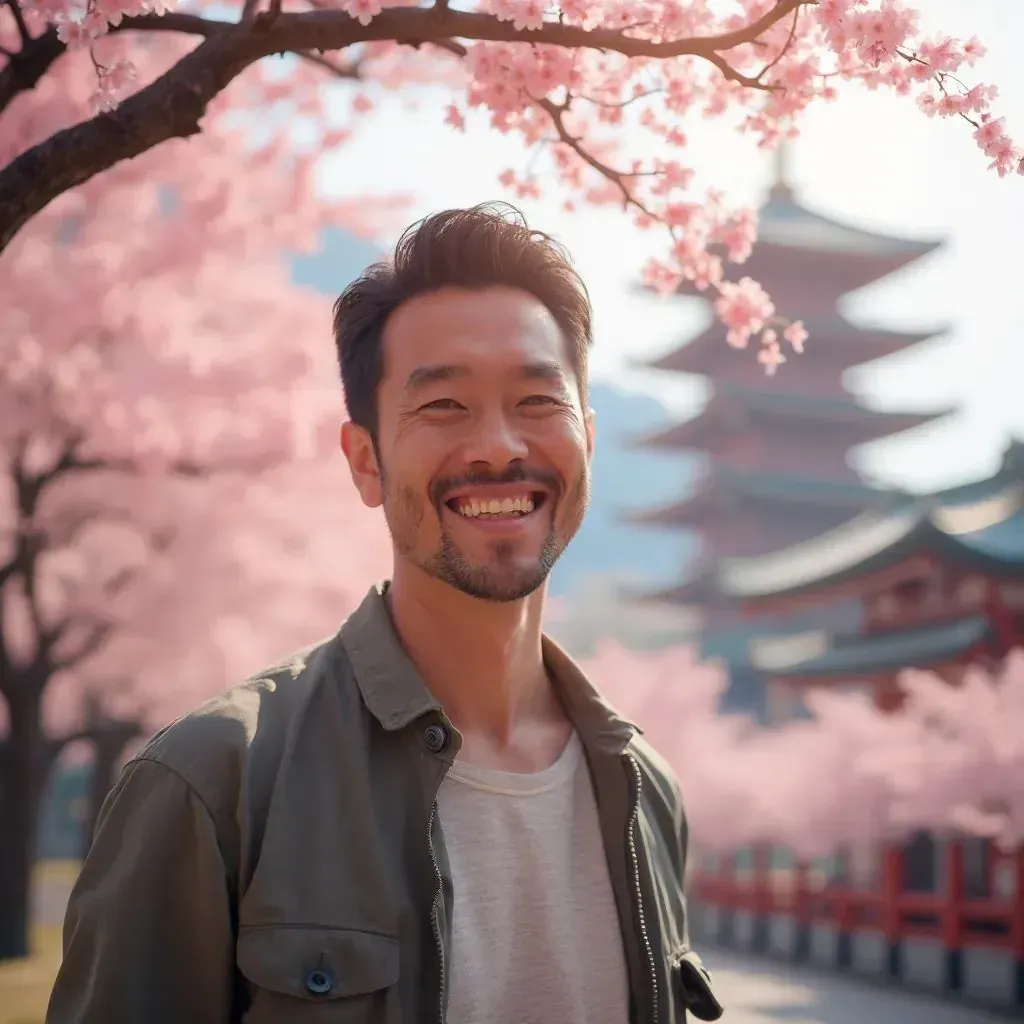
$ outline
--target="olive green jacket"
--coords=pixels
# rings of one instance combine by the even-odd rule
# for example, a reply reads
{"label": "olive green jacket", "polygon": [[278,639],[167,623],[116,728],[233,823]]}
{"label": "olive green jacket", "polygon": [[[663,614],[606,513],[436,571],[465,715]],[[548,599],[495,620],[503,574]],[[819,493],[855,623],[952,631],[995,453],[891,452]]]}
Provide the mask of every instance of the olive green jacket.
{"label": "olive green jacket", "polygon": [[[438,788],[462,741],[402,648],[378,586],[333,638],[211,701],[157,734],[126,767],[106,802],[65,919],[63,960],[45,1021],[52,1024],[444,1024],[453,891],[442,830],[435,813]],[[680,1024],[689,1012],[708,1021],[722,1014],[701,961],[688,947],[683,884],[687,837],[680,795],[670,770],[630,725],[606,705],[566,654],[545,639],[543,656],[586,750],[624,942],[634,1024]]]}

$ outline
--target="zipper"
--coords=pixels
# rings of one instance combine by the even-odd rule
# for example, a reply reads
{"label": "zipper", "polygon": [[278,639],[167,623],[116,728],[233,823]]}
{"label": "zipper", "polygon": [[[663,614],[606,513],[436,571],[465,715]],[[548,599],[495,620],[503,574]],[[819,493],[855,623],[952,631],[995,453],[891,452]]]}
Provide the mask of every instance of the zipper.
{"label": "zipper", "polygon": [[444,1003],[446,980],[446,970],[443,944],[438,921],[439,905],[443,897],[443,882],[432,839],[432,833],[437,811],[437,804],[436,799],[432,805],[427,827],[427,843],[435,876],[436,890],[431,913],[431,924],[438,955],[439,971],[438,1019],[439,1024],[444,1024],[445,1018]]}
{"label": "zipper", "polygon": [[632,770],[631,807],[627,831],[628,848],[632,867],[635,902],[641,935],[647,959],[652,1000],[650,1024],[658,1024],[659,1016],[659,1008],[657,967],[653,949],[647,929],[643,899],[639,860],[636,839],[636,829],[638,824],[642,783],[642,774],[634,756],[624,755]]}

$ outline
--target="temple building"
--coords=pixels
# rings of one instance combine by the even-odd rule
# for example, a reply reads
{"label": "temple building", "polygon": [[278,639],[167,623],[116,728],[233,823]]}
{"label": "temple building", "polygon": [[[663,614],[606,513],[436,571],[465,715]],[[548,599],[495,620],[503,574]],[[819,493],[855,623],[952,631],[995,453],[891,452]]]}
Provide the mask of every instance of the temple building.
{"label": "temple building", "polygon": [[989,478],[908,501],[890,510],[873,510],[823,535],[769,554],[720,560],[717,587],[750,617],[856,601],[863,610],[859,629],[834,635],[822,630],[753,639],[750,646],[751,665],[770,680],[769,689],[777,706],[809,686],[866,686],[880,707],[891,710],[902,699],[896,679],[903,668],[929,669],[956,683],[968,664],[995,667],[1012,648],[1024,645],[1024,443],[1013,441],[1006,451],[999,471]]}
{"label": "temple building", "polygon": [[[863,481],[846,459],[850,448],[932,422],[953,409],[924,413],[872,411],[843,385],[844,371],[911,347],[942,332],[938,330],[908,332],[858,327],[843,317],[838,307],[842,296],[867,286],[936,251],[942,242],[901,239],[861,230],[810,211],[797,201],[788,181],[783,150],[766,204],[759,210],[759,240],[742,272],[762,282],[781,312],[804,321],[811,337],[805,355],[791,356],[775,377],[767,377],[751,350],[736,350],[726,343],[724,327],[715,321],[696,337],[648,365],[667,372],[705,376],[711,396],[698,416],[640,441],[645,448],[703,453],[705,466],[689,492],[667,506],[632,515],[633,522],[696,533],[701,543],[677,586],[634,596],[639,601],[679,605],[699,611],[701,653],[727,661],[731,682],[725,705],[764,712],[763,679],[748,659],[751,631],[793,630],[790,619],[746,621],[716,587],[719,559],[762,555],[827,532],[871,509],[902,501],[901,495],[880,490]],[[829,607],[822,624],[855,629],[857,607]],[[680,295],[708,298],[685,284]]]}

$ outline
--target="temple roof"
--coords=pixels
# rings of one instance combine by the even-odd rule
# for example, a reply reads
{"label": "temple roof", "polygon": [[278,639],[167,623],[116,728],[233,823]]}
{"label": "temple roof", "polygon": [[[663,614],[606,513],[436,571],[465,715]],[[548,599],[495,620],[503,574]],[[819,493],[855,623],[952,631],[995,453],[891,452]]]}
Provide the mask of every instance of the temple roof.
{"label": "temple roof", "polygon": [[858,228],[841,221],[814,212],[797,202],[791,189],[784,185],[773,187],[759,213],[758,243],[763,246],[811,250],[818,253],[835,253],[853,257],[900,257],[905,262],[917,259],[939,248],[944,242],[940,239],[918,240],[889,235]]}
{"label": "temple roof", "polygon": [[786,426],[799,431],[827,428],[840,434],[846,447],[888,436],[925,424],[952,413],[954,409],[906,413],[872,410],[850,394],[826,395],[800,394],[727,385],[716,389],[710,400],[696,417],[639,440],[642,447],[676,449],[680,448],[711,449],[714,441],[735,432],[755,432],[769,437],[774,427]]}
{"label": "temple roof", "polygon": [[717,463],[706,475],[696,480],[693,492],[668,506],[628,513],[625,522],[658,525],[677,525],[685,523],[694,515],[713,507],[723,498],[731,501],[742,500],[747,504],[794,505],[811,505],[831,509],[849,509],[851,516],[890,497],[899,500],[899,492],[883,492],[857,480],[831,480],[794,474],[740,470]]}
{"label": "temple roof", "polygon": [[719,586],[725,596],[747,601],[800,595],[870,575],[920,554],[933,554],[969,568],[999,576],[1016,576],[1024,572],[1024,468],[1020,444],[1014,443],[1007,452],[1001,470],[991,478],[926,496],[889,509],[876,508],[825,534],[764,556],[723,559],[719,565]]}
{"label": "temple roof", "polygon": [[866,635],[853,634],[834,636],[818,631],[787,636],[757,637],[749,643],[751,665],[760,671],[778,676],[807,678],[864,675],[907,668],[927,668],[955,658],[988,638],[993,630],[989,620],[982,615],[939,624]]}
{"label": "temple roof", "polygon": [[721,601],[721,597],[717,592],[717,574],[714,561],[700,560],[686,575],[682,582],[670,587],[652,591],[637,591],[624,594],[627,599],[640,603],[661,604],[671,604],[681,606],[712,606]]}
{"label": "temple roof", "polygon": [[[777,298],[800,299],[790,294],[793,284],[802,284],[806,295],[833,300],[881,279],[941,247],[943,239],[911,239],[866,230],[813,211],[797,201],[780,163],[767,199],[759,210],[757,241],[749,259],[743,265],[730,265],[730,277],[749,276],[760,282]],[[683,282],[677,294],[708,299],[707,293],[696,290],[690,282]],[[821,300],[806,305],[822,306]]]}
{"label": "temple roof", "polygon": [[[948,328],[940,326],[930,330],[902,331],[856,327],[836,312],[809,314],[802,318],[809,335],[808,345],[817,368],[826,365],[835,372],[883,358],[945,333]],[[721,377],[734,367],[741,372],[750,362],[750,352],[733,348],[726,343],[724,327],[713,321],[697,336],[654,360],[637,361],[641,366],[675,372]],[[792,375],[799,366],[800,356],[791,356],[786,368]]]}

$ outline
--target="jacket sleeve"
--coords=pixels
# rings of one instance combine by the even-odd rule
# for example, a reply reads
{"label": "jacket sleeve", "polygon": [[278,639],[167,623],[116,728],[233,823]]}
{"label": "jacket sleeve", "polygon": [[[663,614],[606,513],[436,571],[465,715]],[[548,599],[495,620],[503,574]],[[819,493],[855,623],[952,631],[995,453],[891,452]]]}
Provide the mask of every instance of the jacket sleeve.
{"label": "jacket sleeve", "polygon": [[178,773],[156,761],[143,759],[130,763],[104,804],[91,847],[69,901],[63,931],[63,960],[51,996],[45,1024],[110,1024],[117,1021],[151,1024],[230,1024],[235,960],[230,887],[212,816],[191,786]]}

